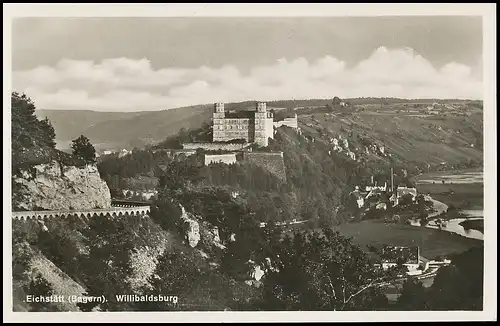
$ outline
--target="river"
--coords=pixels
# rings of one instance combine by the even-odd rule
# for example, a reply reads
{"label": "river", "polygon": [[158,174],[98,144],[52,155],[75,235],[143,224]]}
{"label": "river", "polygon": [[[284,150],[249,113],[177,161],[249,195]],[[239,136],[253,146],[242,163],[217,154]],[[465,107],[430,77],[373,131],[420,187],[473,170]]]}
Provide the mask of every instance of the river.
{"label": "river", "polygon": [[[469,238],[484,240],[484,234],[478,230],[470,229],[466,229],[459,224],[466,220],[482,220],[485,212],[481,209],[466,209],[459,212],[467,217],[447,220],[445,224],[440,226],[436,222],[438,215],[447,211],[448,205],[433,198],[431,196],[425,195],[426,200],[432,201],[435,211],[429,214],[428,218],[430,219],[426,227],[445,231],[457,234]],[[483,171],[464,171],[461,173],[444,173],[440,175],[435,173],[429,175],[423,178],[419,178],[417,183],[422,184],[431,183],[444,178],[448,183],[450,182],[464,184],[482,182],[483,180]],[[411,221],[411,225],[416,226],[421,226],[419,221]]]}

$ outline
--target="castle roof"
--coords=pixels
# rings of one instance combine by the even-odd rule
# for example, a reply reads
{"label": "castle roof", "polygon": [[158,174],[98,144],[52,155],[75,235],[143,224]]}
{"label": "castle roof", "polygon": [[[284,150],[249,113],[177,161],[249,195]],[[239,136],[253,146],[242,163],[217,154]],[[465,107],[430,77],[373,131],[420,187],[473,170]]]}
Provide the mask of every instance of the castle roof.
{"label": "castle roof", "polygon": [[238,111],[232,111],[226,112],[225,117],[225,118],[236,119],[241,118],[239,119],[249,118],[253,118],[255,117],[255,113],[256,111],[245,110],[242,110]]}

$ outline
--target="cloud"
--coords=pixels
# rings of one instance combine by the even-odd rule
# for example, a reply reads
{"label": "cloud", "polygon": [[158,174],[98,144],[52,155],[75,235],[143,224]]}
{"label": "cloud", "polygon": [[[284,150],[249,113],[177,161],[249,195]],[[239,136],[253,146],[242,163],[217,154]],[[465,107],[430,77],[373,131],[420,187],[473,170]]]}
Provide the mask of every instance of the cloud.
{"label": "cloud", "polygon": [[159,110],[204,103],[255,100],[273,100],[342,97],[462,98],[482,99],[482,82],[469,66],[452,61],[441,67],[434,67],[430,62],[410,48],[394,49],[379,47],[366,59],[349,68],[345,62],[328,55],[313,62],[301,57],[291,60],[283,58],[270,65],[254,67],[245,75],[232,64],[216,68],[204,66],[194,69],[168,68],[155,69],[148,59],[111,58],[97,63],[92,61],[79,61],[64,59],[53,67],[43,66],[24,71],[15,71],[13,75],[13,86],[16,91],[24,92],[34,100],[39,109],[87,109],[103,111],[130,111]]}

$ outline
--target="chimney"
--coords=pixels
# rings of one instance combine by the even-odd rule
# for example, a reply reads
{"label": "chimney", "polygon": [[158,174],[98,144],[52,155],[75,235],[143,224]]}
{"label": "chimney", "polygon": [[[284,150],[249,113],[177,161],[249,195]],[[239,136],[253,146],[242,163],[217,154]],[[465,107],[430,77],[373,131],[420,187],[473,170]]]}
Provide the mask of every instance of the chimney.
{"label": "chimney", "polygon": [[393,168],[391,168],[391,192],[394,192],[394,175]]}
{"label": "chimney", "polygon": [[375,184],[374,183],[374,177],[372,174],[371,179],[371,185]]}

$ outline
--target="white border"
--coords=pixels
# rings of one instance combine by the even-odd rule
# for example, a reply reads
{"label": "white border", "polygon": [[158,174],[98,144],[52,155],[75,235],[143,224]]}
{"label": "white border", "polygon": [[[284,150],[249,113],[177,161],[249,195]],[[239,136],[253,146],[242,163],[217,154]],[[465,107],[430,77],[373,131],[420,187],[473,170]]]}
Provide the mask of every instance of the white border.
{"label": "white border", "polygon": [[12,313],[12,285],[11,272],[12,268],[11,227],[11,197],[4,195],[4,304],[4,322],[74,322],[219,322],[256,321],[457,321],[479,321],[496,320],[497,285],[496,272],[496,120],[496,4],[297,4],[293,4],[3,4],[4,67],[3,71],[4,93],[3,127],[4,151],[4,194],[10,194],[10,142],[11,38],[11,19],[17,17],[124,17],[199,17],[208,16],[229,17],[234,16],[243,17],[324,16],[337,16],[474,15],[483,17],[484,151],[484,173],[485,215],[492,218],[485,218],[485,253],[484,310],[479,312],[281,312],[154,312],[80,313]]}

